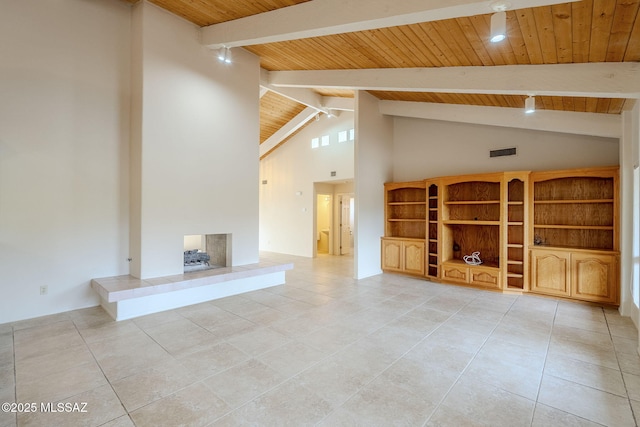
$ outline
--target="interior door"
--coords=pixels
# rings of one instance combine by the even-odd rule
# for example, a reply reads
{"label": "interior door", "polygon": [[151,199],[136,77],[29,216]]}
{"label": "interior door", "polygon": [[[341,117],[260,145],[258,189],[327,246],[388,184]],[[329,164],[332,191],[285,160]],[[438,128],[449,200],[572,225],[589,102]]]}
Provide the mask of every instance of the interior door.
{"label": "interior door", "polygon": [[342,196],[340,201],[341,207],[340,230],[340,255],[351,254],[351,241],[352,236],[351,221],[350,222],[351,215],[351,205],[349,196]]}

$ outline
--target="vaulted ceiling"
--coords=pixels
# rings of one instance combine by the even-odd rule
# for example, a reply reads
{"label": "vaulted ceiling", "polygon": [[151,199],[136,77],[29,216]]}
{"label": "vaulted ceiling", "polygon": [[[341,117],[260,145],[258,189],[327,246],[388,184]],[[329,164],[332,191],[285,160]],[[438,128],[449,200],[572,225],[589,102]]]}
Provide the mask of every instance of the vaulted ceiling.
{"label": "vaulted ceiling", "polygon": [[[514,0],[502,3],[509,7],[507,11],[507,38],[498,44],[489,42],[492,2],[421,0],[432,11],[423,15],[400,14],[396,21],[375,20],[375,9],[365,24],[347,25],[337,17],[332,20],[321,14],[329,14],[321,5],[334,6],[335,13],[348,15],[357,4],[374,7],[386,0],[262,0],[148,0],[153,3],[210,31],[210,46],[241,46],[259,56],[265,75],[294,71],[343,70],[437,69],[460,70],[460,74],[451,76],[451,91],[444,85],[431,90],[429,74],[425,75],[425,87],[363,86],[381,100],[515,108],[523,108],[527,94],[515,90],[485,89],[482,82],[470,87],[457,87],[455,80],[489,67],[547,65],[602,63],[632,63],[640,61],[640,0],[585,0],[562,3],[540,0]],[[355,87],[335,85],[336,78],[345,74],[328,74],[327,80],[317,74],[304,74],[288,80],[289,74],[282,73],[282,92],[274,85],[265,84],[260,103],[261,143],[267,141],[296,117],[305,116],[305,109],[313,105],[304,99],[320,99],[327,105],[339,98],[353,98]],[[536,94],[536,109],[618,115],[634,101],[603,90],[600,94],[587,88],[583,91],[570,90]],[[296,15],[276,15],[300,10],[308,25],[316,22],[334,24],[334,28],[308,33],[291,31],[291,35],[275,35],[277,30],[261,28],[261,24],[274,27],[282,19]],[[243,27],[255,27],[255,39],[213,40],[218,34],[230,33]],[[397,7],[421,3],[414,0],[395,0]],[[542,69],[542,76],[553,76],[555,68]],[[456,10],[450,3],[468,3],[467,13],[462,5]],[[309,75],[309,83],[301,86],[298,80]],[[242,34],[248,39],[254,36],[250,29]],[[426,22],[416,21],[415,16],[425,16]],[[386,9],[393,16],[395,6]],[[373,77],[370,81],[376,82],[385,78]],[[290,135],[281,134],[280,142]],[[317,14],[306,16],[304,11]]]}

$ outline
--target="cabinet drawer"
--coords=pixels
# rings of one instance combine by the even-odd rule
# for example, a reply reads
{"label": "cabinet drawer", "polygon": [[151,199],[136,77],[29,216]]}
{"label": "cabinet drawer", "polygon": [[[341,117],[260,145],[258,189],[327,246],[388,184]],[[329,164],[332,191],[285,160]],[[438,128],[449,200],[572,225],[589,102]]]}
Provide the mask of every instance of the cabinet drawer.
{"label": "cabinet drawer", "polygon": [[469,267],[469,273],[470,283],[475,285],[494,288],[500,288],[500,270],[498,269],[477,267]]}
{"label": "cabinet drawer", "polygon": [[459,264],[446,264],[446,263],[442,265],[442,275],[443,279],[464,283],[469,283],[469,268],[463,265]]}

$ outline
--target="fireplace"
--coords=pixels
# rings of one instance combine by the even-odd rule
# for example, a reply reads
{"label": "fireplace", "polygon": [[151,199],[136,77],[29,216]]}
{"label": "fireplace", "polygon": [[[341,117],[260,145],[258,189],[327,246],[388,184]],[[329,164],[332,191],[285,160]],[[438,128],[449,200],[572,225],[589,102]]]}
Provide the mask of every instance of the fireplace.
{"label": "fireplace", "polygon": [[184,235],[184,272],[198,271],[231,266],[231,234],[208,234],[204,235]]}

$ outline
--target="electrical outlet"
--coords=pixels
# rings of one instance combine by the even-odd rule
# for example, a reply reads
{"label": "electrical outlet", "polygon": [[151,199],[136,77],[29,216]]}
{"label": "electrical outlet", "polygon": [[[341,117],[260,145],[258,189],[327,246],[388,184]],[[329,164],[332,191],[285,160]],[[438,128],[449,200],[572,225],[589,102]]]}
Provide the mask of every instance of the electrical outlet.
{"label": "electrical outlet", "polygon": [[46,286],[40,286],[40,295],[47,295],[48,293],[48,286],[44,285]]}

